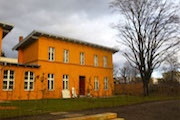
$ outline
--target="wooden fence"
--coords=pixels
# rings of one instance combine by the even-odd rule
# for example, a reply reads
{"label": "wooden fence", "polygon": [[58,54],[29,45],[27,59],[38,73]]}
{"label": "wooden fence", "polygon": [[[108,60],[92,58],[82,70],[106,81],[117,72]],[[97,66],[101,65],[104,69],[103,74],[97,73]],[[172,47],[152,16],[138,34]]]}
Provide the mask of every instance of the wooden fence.
{"label": "wooden fence", "polygon": [[114,85],[114,94],[117,95],[143,95],[143,84],[141,83],[133,83],[129,84],[120,84]]}

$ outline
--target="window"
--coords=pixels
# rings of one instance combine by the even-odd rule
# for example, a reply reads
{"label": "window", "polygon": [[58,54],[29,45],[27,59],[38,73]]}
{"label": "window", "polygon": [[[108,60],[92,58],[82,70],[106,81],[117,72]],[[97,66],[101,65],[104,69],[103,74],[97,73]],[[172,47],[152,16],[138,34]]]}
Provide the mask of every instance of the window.
{"label": "window", "polygon": [[104,79],[104,90],[108,90],[108,78],[106,76]]}
{"label": "window", "polygon": [[67,75],[63,75],[63,88],[64,90],[69,88],[69,86],[67,85],[69,85],[68,81],[69,83],[69,76]]}
{"label": "window", "polygon": [[99,90],[99,82],[98,77],[95,77],[94,85],[95,87],[94,86],[95,90]]}
{"label": "window", "polygon": [[94,55],[94,66],[98,66],[98,56],[96,55]]}
{"label": "window", "polygon": [[107,67],[107,56],[104,56],[103,59],[104,67]]}
{"label": "window", "polygon": [[24,86],[24,90],[28,90],[29,91],[34,89],[34,73],[29,71],[25,72],[25,79]]}
{"label": "window", "polygon": [[48,90],[54,90],[54,74],[48,74]]}
{"label": "window", "polygon": [[84,53],[82,51],[80,54],[80,65],[84,65],[85,64],[84,57]]}
{"label": "window", "polygon": [[55,59],[55,48],[51,47],[49,47],[49,61],[54,61]]}
{"label": "window", "polygon": [[68,50],[64,50],[64,61],[63,59],[64,63],[68,63],[69,61],[69,51]]}
{"label": "window", "polygon": [[3,90],[13,90],[14,86],[14,71],[10,70],[6,70],[4,71],[3,82]]}

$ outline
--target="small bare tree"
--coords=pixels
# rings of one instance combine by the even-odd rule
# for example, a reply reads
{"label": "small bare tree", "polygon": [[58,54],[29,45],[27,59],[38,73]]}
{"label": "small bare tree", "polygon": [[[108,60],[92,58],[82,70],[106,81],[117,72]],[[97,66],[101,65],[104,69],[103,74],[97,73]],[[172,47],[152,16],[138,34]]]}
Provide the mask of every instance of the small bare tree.
{"label": "small bare tree", "polygon": [[147,96],[149,95],[148,85],[151,77],[151,75],[154,69],[159,67],[163,61],[167,58],[167,54],[177,52],[177,46],[180,45],[179,32],[180,26],[178,10],[180,10],[172,2],[164,0],[114,0],[110,3],[110,7],[121,15],[125,18],[121,18],[119,23],[114,26],[119,31],[120,35],[121,43],[126,47],[122,52],[130,64],[138,70],[140,74],[144,87],[144,95]]}
{"label": "small bare tree", "polygon": [[180,64],[178,60],[178,56],[176,55],[170,55],[172,56],[168,56],[164,63],[164,69],[163,67],[165,74],[164,72],[163,76],[165,80],[165,81],[169,81],[173,82],[177,81],[177,77],[175,77],[179,75],[177,75],[179,68],[180,70]]}
{"label": "small bare tree", "polygon": [[120,69],[120,71],[121,77],[122,77],[125,84],[127,83],[127,80],[130,74],[130,70],[128,66],[124,66],[124,67]]}

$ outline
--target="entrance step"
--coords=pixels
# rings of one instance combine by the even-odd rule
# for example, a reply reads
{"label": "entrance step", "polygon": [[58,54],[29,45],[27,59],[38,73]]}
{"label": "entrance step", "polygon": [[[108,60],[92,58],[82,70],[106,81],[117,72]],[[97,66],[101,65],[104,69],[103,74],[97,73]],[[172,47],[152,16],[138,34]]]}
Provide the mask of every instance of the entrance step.
{"label": "entrance step", "polygon": [[103,114],[90,115],[79,117],[69,118],[61,119],[57,119],[60,120],[125,120],[122,118],[117,118],[117,113],[105,113]]}
{"label": "entrance step", "polygon": [[126,120],[123,118],[116,118],[114,119],[110,119],[113,120]]}
{"label": "entrance step", "polygon": [[87,96],[83,95],[78,96],[81,98],[85,98]]}

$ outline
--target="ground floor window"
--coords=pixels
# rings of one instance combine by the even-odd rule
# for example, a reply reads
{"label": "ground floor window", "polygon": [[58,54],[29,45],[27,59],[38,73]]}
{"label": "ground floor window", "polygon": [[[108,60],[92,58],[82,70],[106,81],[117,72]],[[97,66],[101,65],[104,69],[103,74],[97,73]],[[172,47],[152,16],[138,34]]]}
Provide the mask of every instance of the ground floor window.
{"label": "ground floor window", "polygon": [[24,90],[28,90],[27,91],[35,89],[34,88],[34,72],[27,71],[26,73],[25,71],[25,77],[24,86]]}
{"label": "ground floor window", "polygon": [[63,87],[64,91],[65,89],[69,89],[69,75],[63,75]]}
{"label": "ground floor window", "polygon": [[4,70],[3,83],[3,90],[13,90],[14,86],[14,71],[10,70]]}
{"label": "ground floor window", "polygon": [[94,88],[95,90],[99,90],[99,82],[98,77],[95,77],[94,86]]}
{"label": "ground floor window", "polygon": [[108,78],[106,76],[104,79],[104,90],[108,90]]}
{"label": "ground floor window", "polygon": [[48,90],[54,90],[54,74],[48,74]]}

